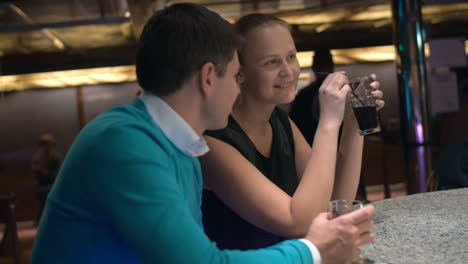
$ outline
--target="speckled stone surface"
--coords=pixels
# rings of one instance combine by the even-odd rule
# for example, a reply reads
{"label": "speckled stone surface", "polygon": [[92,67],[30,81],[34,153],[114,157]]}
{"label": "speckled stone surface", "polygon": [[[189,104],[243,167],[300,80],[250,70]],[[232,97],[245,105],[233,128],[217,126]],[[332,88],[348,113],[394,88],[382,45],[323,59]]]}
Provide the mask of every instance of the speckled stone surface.
{"label": "speckled stone surface", "polygon": [[430,263],[445,264],[468,264],[468,188],[417,194],[374,202],[377,210],[374,220],[376,224],[373,230],[376,235],[375,241],[363,247],[363,255],[379,263],[400,264],[426,264]]}

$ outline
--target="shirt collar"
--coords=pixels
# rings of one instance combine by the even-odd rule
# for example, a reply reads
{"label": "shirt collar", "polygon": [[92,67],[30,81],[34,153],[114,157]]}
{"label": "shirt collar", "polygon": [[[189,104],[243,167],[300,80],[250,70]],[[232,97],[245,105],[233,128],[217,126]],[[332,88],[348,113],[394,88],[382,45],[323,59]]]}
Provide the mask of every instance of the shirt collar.
{"label": "shirt collar", "polygon": [[204,138],[197,134],[189,124],[175,111],[165,102],[160,98],[147,92],[143,92],[140,96],[154,122],[158,125],[171,142],[177,146],[181,151],[193,157],[198,157],[205,154],[210,150]]}

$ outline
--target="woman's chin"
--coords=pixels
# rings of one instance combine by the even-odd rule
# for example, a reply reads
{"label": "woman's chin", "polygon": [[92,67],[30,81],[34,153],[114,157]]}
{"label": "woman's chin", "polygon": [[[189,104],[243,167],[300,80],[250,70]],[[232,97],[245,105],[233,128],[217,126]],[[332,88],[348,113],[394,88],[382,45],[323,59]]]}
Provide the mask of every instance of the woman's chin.
{"label": "woman's chin", "polygon": [[283,97],[282,95],[282,99],[280,103],[278,104],[288,104],[293,102],[295,98],[296,94],[295,91],[293,92],[289,92],[289,93],[284,95]]}

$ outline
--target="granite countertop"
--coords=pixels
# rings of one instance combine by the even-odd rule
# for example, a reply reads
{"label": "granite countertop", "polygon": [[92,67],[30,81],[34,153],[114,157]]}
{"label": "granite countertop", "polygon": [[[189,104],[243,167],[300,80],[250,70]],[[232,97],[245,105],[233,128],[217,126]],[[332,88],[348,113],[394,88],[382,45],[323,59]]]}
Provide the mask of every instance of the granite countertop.
{"label": "granite countertop", "polygon": [[430,263],[447,264],[468,264],[468,188],[417,194],[374,202],[377,210],[374,220],[376,225],[373,230],[376,236],[375,241],[368,245],[362,247],[363,255],[379,263],[398,264],[426,264]]}

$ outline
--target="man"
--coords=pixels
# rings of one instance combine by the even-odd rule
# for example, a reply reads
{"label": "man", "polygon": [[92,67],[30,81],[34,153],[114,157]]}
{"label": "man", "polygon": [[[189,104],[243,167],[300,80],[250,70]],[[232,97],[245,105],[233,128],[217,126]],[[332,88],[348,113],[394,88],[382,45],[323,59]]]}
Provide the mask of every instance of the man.
{"label": "man", "polygon": [[236,52],[239,40],[230,25],[215,13],[194,4],[177,4],[156,13],[148,22],[143,31],[136,63],[138,80],[145,92],[131,104],[107,111],[86,126],[77,138],[66,159],[58,179],[49,197],[34,248],[32,263],[114,263],[314,263],[321,263],[335,263],[359,255],[359,246],[372,240],[370,217],[375,209],[371,206],[330,221],[324,213],[315,219],[305,239],[286,241],[269,248],[252,251],[221,251],[203,232],[200,209],[202,186],[202,175],[197,157],[209,151],[201,135],[207,129],[218,129],[226,125],[228,115],[239,92],[237,81],[239,66]]}

